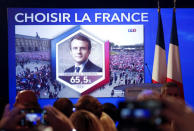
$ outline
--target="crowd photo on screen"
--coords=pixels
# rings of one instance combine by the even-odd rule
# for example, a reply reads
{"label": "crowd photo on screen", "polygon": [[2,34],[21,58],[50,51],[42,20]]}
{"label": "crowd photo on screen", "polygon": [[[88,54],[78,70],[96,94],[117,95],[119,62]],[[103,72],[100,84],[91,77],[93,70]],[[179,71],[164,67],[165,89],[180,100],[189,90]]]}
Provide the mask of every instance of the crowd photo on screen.
{"label": "crowd photo on screen", "polygon": [[[16,92],[26,89],[34,90],[38,98],[56,98],[63,97],[63,93],[68,87],[57,81],[52,79],[51,74],[51,65],[50,60],[51,62],[50,43],[50,39],[42,38],[37,33],[35,37],[31,36],[20,35],[16,34]],[[143,45],[125,46],[119,46],[113,43],[110,43],[110,62],[109,66],[110,70],[110,82],[103,86],[98,89],[97,96],[102,95],[102,91],[107,97],[122,97],[124,96],[123,92],[119,94],[114,94],[114,89],[116,86],[123,85],[135,84],[144,83],[144,49]]]}

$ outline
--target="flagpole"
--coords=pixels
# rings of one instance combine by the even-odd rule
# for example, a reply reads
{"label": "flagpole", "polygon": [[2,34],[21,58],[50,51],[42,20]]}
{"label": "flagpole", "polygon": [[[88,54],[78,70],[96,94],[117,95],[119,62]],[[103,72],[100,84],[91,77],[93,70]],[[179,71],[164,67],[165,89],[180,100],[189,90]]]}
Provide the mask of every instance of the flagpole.
{"label": "flagpole", "polygon": [[158,0],[157,4],[158,2],[158,12],[160,12],[160,1]]}
{"label": "flagpole", "polygon": [[176,0],[174,0],[174,12],[176,8]]}

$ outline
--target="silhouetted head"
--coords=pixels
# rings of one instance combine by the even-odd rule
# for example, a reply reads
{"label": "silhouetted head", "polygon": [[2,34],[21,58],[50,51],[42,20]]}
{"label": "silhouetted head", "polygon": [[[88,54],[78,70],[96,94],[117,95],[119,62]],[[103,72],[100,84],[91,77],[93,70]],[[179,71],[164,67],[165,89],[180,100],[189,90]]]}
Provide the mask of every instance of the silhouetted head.
{"label": "silhouetted head", "polygon": [[118,119],[118,112],[117,108],[114,104],[110,103],[104,103],[103,106],[103,112],[107,113],[112,119],[115,123]]}
{"label": "silhouetted head", "polygon": [[72,115],[73,109],[73,103],[67,98],[60,98],[54,102],[53,106],[63,113],[68,117],[70,117],[71,113]]}
{"label": "silhouetted head", "polygon": [[40,109],[40,104],[39,106],[38,100],[35,93],[33,91],[29,90],[23,90],[19,92],[18,93],[16,97],[16,101],[14,105],[15,107],[20,106],[22,106],[26,109]]}
{"label": "silhouetted head", "polygon": [[80,110],[83,109],[91,112],[97,116],[99,118],[101,117],[102,111],[102,104],[94,97],[88,95],[84,95],[83,97],[82,95],[76,104],[76,110]]}
{"label": "silhouetted head", "polygon": [[92,113],[88,111],[84,110],[79,110],[75,112],[71,115],[70,119],[75,127],[78,131],[103,131],[103,128],[98,118]]}

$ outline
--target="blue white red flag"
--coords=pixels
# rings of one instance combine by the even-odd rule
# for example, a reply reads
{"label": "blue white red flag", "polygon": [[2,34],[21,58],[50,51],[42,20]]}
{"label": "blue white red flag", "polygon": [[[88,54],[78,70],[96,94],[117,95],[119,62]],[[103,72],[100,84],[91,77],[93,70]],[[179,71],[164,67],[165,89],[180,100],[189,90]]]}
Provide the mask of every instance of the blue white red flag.
{"label": "blue white red flag", "polygon": [[166,81],[167,66],[166,61],[166,55],[164,39],[163,26],[161,16],[160,9],[158,9],[158,23],[157,38],[155,47],[155,51],[153,67],[152,76],[152,83],[165,83]]}
{"label": "blue white red flag", "polygon": [[184,94],[182,78],[181,66],[180,61],[179,48],[177,32],[176,17],[176,12],[174,7],[173,14],[173,20],[171,34],[171,38],[169,48],[168,60],[167,73],[167,82],[174,82],[179,86],[180,90],[180,95],[184,100]]}

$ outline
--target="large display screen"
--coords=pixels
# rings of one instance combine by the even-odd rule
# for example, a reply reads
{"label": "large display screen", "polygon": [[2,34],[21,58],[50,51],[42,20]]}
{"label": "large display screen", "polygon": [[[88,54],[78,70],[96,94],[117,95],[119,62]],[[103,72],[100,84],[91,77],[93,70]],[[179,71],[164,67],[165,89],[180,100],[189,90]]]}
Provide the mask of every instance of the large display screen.
{"label": "large display screen", "polygon": [[[34,90],[39,98],[58,98],[62,97],[77,98],[83,94],[89,94],[96,97],[124,97],[124,92],[121,90],[115,90],[114,87],[121,85],[137,84],[144,83],[144,22],[148,22],[148,13],[144,12],[134,12],[130,13],[126,10],[122,13],[115,9],[111,11],[105,10],[101,13],[100,9],[91,10],[87,9],[68,9],[64,10],[56,9],[9,9],[9,13],[13,13],[14,22],[12,23],[14,36],[10,36],[13,40],[14,52],[15,70],[14,68],[15,86],[16,92],[26,89]],[[82,45],[76,44],[84,39],[89,40],[90,48],[87,41],[85,41],[87,50],[82,52]],[[82,71],[76,72],[75,69],[79,63],[83,64]],[[74,51],[74,48],[80,48],[81,51]],[[80,36],[84,38],[78,39],[73,39]]]}
{"label": "large display screen", "polygon": [[[157,9],[69,9],[22,8],[8,8],[8,31],[9,53],[9,84],[10,100],[13,102],[18,91],[26,89],[34,90],[40,99],[45,98],[59,98],[63,97],[74,98],[78,98],[84,94],[89,94],[96,97],[117,98],[124,98],[124,90],[118,90],[116,87],[123,85],[147,83],[151,83],[151,75],[153,63],[154,51],[156,41],[158,17],[157,16]],[[177,27],[180,46],[180,55],[182,63],[186,62],[184,58],[184,52],[181,44],[186,43],[189,47],[190,38],[188,34],[192,34],[190,22],[194,21],[191,17],[194,9],[177,9]],[[170,35],[172,23],[172,9],[161,9],[161,14],[163,22],[164,32],[164,36],[166,47],[166,53],[168,56],[168,46],[170,39]],[[185,93],[187,92],[187,80],[184,76],[189,68],[185,67],[188,64],[182,64],[183,74],[183,82]],[[190,70],[187,75],[192,72]]]}

